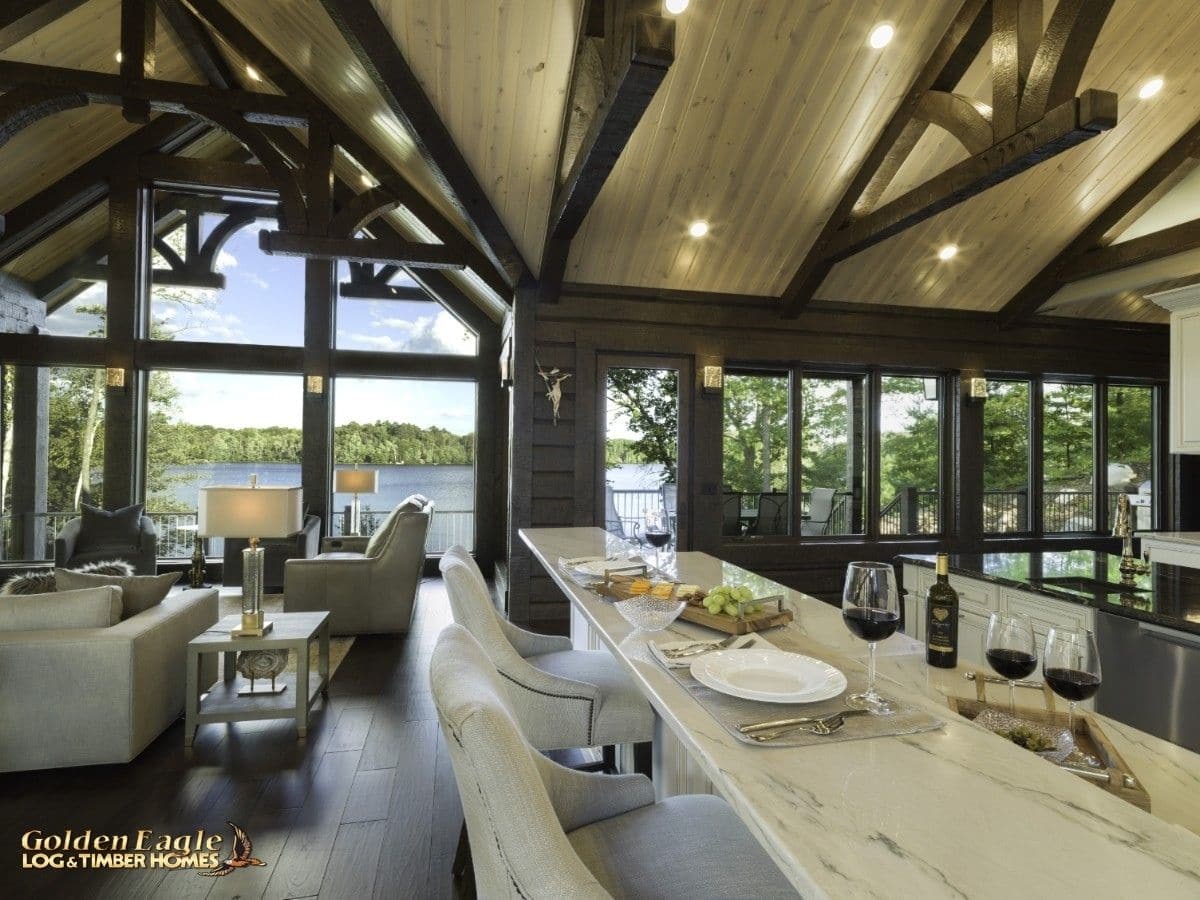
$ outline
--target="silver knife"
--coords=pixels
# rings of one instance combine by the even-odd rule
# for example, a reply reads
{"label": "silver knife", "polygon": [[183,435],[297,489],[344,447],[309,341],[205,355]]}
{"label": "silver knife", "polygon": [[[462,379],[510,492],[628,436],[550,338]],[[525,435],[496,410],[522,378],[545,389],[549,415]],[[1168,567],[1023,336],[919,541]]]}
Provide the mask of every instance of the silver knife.
{"label": "silver knife", "polygon": [[847,709],[828,713],[818,716],[796,717],[753,723],[738,724],[738,730],[744,734],[751,734],[762,731],[767,731],[791,726],[808,724],[837,715],[845,717],[866,714],[869,710],[861,709]]}

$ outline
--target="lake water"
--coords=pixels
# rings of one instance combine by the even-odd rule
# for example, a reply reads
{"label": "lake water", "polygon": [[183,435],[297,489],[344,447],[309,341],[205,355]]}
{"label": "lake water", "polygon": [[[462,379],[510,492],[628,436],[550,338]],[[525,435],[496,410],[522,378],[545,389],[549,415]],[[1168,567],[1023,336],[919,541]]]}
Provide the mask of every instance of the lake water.
{"label": "lake water", "polygon": [[663,484],[663,466],[656,464],[620,464],[608,468],[605,477],[615,490],[657,490]]}
{"label": "lake water", "polygon": [[[362,467],[379,470],[379,490],[377,494],[359,496],[362,512],[379,511],[388,512],[411,493],[421,493],[434,501],[436,510],[446,512],[474,510],[474,472],[471,466],[380,465]],[[171,483],[167,493],[188,509],[197,508],[199,488],[212,485],[248,485],[252,474],[257,474],[261,485],[292,486],[301,484],[301,465],[289,463],[244,463],[240,462],[166,467]],[[335,494],[333,509],[339,511],[352,503],[352,494]]]}

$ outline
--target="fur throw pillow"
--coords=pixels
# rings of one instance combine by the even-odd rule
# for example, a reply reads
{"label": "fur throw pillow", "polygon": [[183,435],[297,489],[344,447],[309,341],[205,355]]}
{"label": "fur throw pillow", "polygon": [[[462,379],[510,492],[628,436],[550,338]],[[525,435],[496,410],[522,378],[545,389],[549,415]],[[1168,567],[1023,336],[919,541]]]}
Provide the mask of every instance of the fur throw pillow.
{"label": "fur throw pillow", "polygon": [[[54,569],[33,570],[13,576],[0,589],[0,595],[25,595],[56,592],[57,588]],[[71,571],[88,574],[128,577],[134,574],[133,566],[127,562],[122,560],[89,562]]]}

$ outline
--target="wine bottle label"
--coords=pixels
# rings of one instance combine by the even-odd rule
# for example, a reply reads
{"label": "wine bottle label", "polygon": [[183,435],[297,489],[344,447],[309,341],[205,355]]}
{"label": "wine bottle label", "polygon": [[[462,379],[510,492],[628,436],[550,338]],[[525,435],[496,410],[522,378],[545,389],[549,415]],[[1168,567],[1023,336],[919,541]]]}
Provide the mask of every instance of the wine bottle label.
{"label": "wine bottle label", "polygon": [[[955,637],[953,625],[944,618],[930,623],[928,635],[928,649],[941,652],[950,653],[955,652]],[[934,610],[934,616],[937,620],[937,613],[946,610]]]}

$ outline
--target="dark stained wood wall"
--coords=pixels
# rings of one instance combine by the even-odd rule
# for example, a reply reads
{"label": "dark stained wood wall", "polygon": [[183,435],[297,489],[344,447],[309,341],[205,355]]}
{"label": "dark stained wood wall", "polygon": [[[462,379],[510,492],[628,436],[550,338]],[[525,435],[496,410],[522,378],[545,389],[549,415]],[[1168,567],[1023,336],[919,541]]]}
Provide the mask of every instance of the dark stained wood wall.
{"label": "dark stained wood wall", "polygon": [[[703,365],[809,365],[819,369],[884,367],[943,373],[952,390],[961,390],[959,375],[1017,373],[1136,378],[1166,382],[1169,337],[1166,327],[1049,319],[1002,332],[988,315],[937,310],[885,311],[854,304],[816,304],[795,320],[782,322],[770,300],[729,296],[638,293],[627,289],[569,286],[557,304],[538,304],[531,294],[517,295],[517,332],[526,321],[526,336],[515,341],[516,386],[513,390],[511,480],[528,499],[514,491],[510,520],[509,610],[512,618],[549,631],[564,628],[567,610],[560,592],[528,556],[515,534],[521,526],[597,525],[598,370],[606,356],[670,356],[683,360],[690,376],[691,427],[679,437],[691,461],[690,479],[681,486],[681,504],[691,504],[692,517],[683,539],[693,548],[742,564],[810,593],[831,597],[839,592],[846,562],[855,559],[890,559],[901,552],[933,552],[939,545],[966,550],[980,547],[980,518],[974,509],[982,481],[979,454],[970,452],[983,425],[979,408],[953,404],[946,421],[959,424],[947,436],[946,481],[962,488],[948,493],[944,508],[947,539],[925,538],[803,540],[793,537],[730,542],[720,536],[722,397],[702,394],[700,379]],[[558,366],[574,374],[565,384],[559,424],[555,427],[533,359],[547,367]],[[1053,544],[1053,540],[989,539],[989,545],[1017,551]],[[1098,535],[1065,539],[1073,546],[1115,547],[1112,539]]]}

